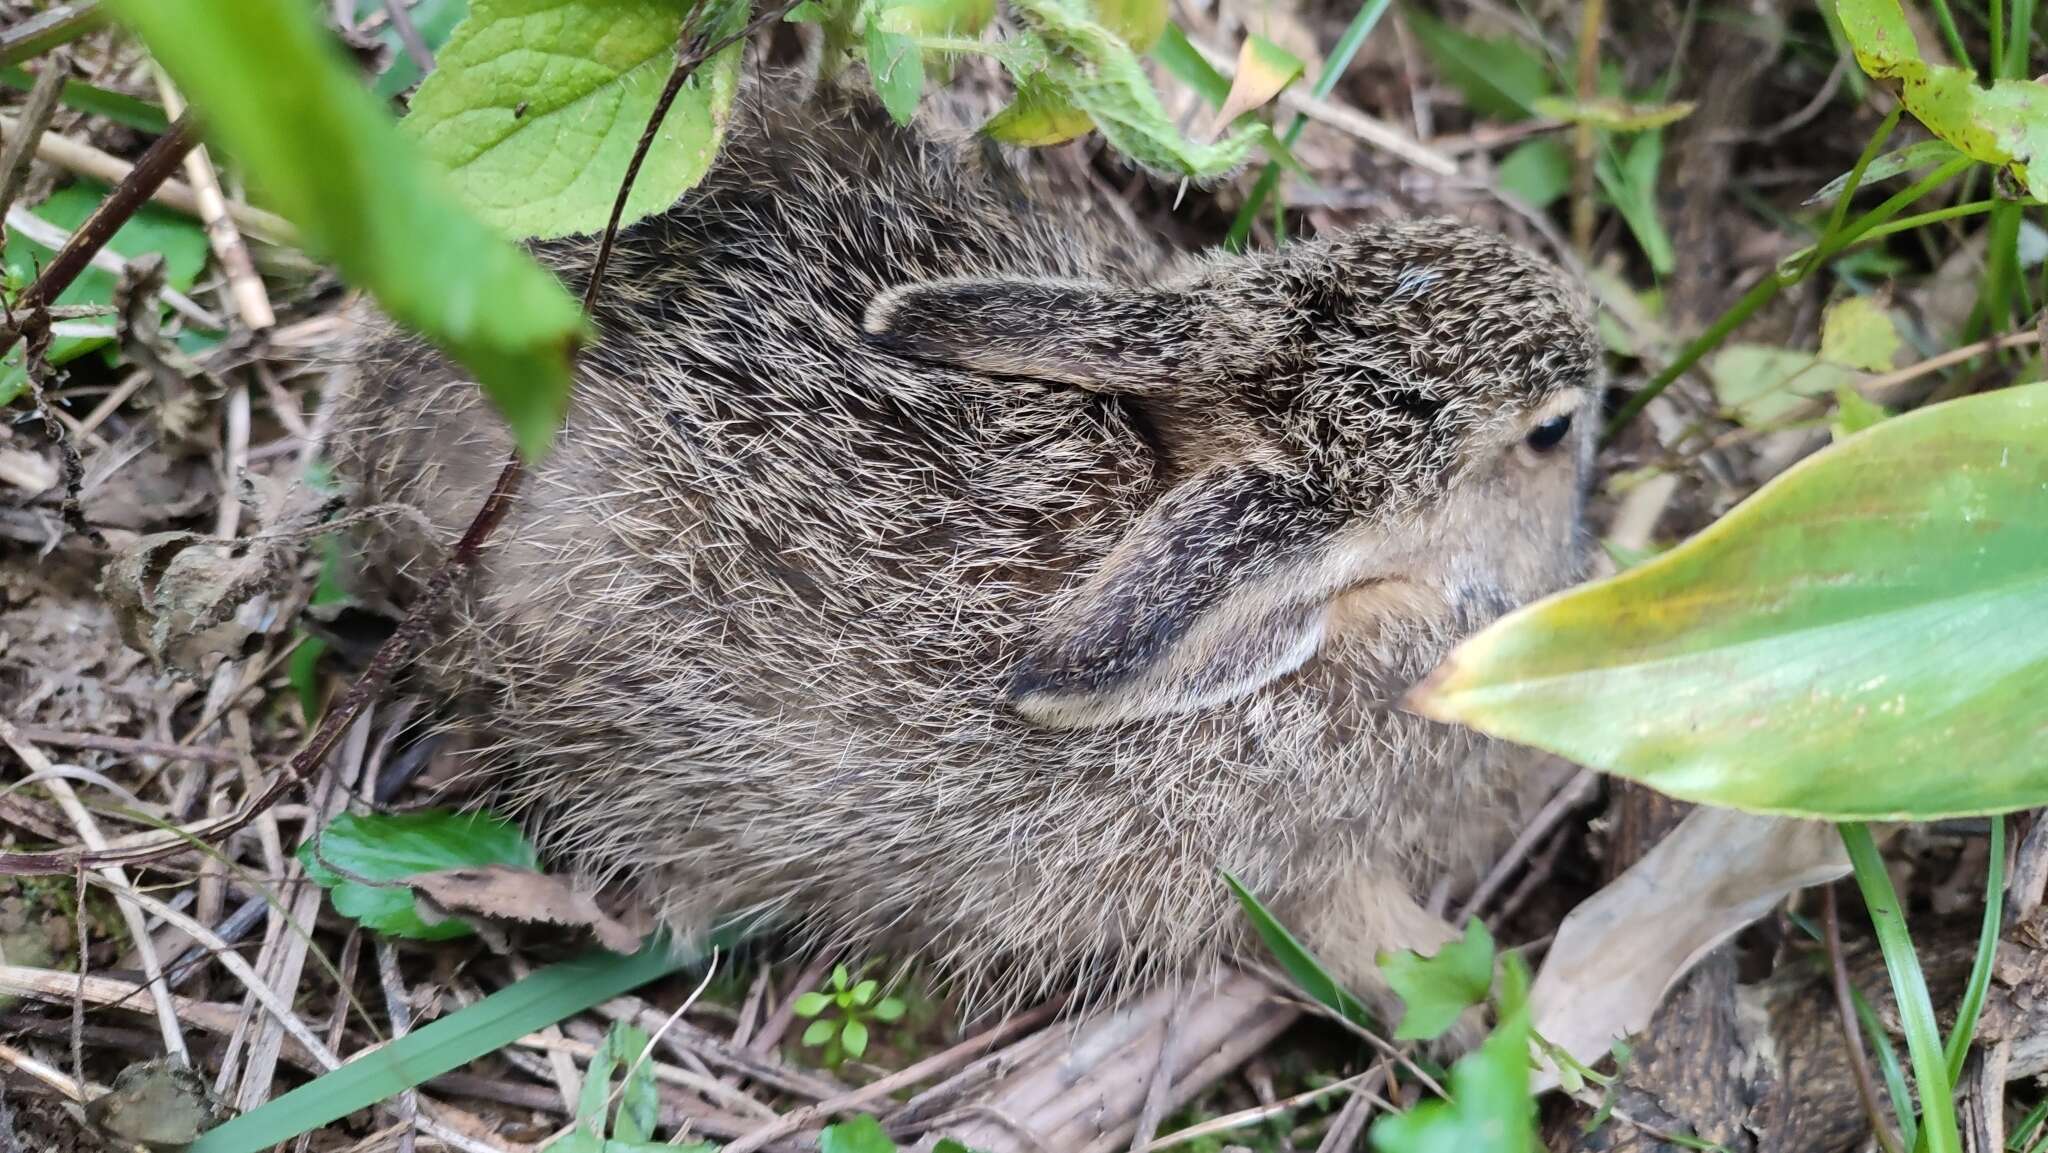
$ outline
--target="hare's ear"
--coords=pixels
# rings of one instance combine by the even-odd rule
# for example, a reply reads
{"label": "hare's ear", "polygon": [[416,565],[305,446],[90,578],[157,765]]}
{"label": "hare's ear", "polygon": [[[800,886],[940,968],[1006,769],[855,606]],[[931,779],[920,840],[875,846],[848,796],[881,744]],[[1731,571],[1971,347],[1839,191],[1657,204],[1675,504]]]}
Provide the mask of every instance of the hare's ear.
{"label": "hare's ear", "polygon": [[1331,594],[1339,582],[1329,545],[1341,521],[1293,478],[1268,465],[1230,464],[1212,467],[1176,487],[1143,516],[1092,577],[1054,609],[1036,641],[1023,653],[1010,686],[1011,703],[1028,719],[1047,727],[1082,727],[1197,710],[1242,696],[1302,665],[1320,643]]}
{"label": "hare's ear", "polygon": [[863,326],[872,343],[912,358],[973,371],[1069,383],[1100,391],[1140,394],[1160,391],[1216,374],[1243,359],[1248,343],[1233,336],[1229,311],[1205,306],[1195,289],[1132,288],[1099,283],[1013,279],[942,279],[906,285],[879,294],[869,305]]}

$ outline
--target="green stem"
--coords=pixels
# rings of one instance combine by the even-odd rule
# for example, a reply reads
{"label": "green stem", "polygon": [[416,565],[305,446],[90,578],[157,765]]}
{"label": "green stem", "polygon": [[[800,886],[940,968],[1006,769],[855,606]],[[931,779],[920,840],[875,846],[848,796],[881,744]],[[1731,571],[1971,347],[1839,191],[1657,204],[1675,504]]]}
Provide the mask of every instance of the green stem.
{"label": "green stem", "polygon": [[1773,297],[1790,282],[1773,272],[1760,280],[1709,328],[1691,342],[1654,378],[1622,407],[1606,428],[1602,440],[1610,441],[1653,400]]}
{"label": "green stem", "polygon": [[1822,233],[1823,237],[1834,234],[1839,231],[1845,221],[1854,196],[1869,165],[1876,157],[1895,129],[1903,112],[1903,104],[1895,104],[1869,140],[1849,174],[1844,187],[1835,202],[1827,226]]}
{"label": "green stem", "polygon": [[1851,822],[1838,826],[1881,947],[1906,1038],[1921,1114],[1920,1132],[1929,1153],[1960,1153],[1961,1145],[1950,1079],[1929,993],[1895,892],[1883,860],[1865,824]]}
{"label": "green stem", "polygon": [[2003,0],[1989,0],[1988,9],[1988,19],[1990,43],[1990,64],[1991,74],[1994,79],[1998,78],[2002,73],[2005,61]]}
{"label": "green stem", "polygon": [[1946,0],[1933,0],[1938,23],[1958,65],[1974,71],[1974,67]]}
{"label": "green stem", "polygon": [[2036,0],[2014,0],[2011,24],[2011,32],[2006,45],[2007,51],[2002,74],[2005,78],[2026,79]]}
{"label": "green stem", "polygon": [[[1329,95],[1359,49],[1391,4],[1391,0],[1367,0],[1360,7],[1333,48],[1311,90],[1314,97],[1320,101]],[[1225,240],[1225,246],[1232,251],[1242,250],[1247,244],[1253,223],[1264,204],[1277,187],[1280,171],[1277,161],[1268,161],[1234,220]],[[1283,142],[1291,148],[1301,134],[1307,122],[1305,115],[1297,114],[1282,135]]]}
{"label": "green stem", "polygon": [[2002,815],[1992,817],[1986,887],[1985,909],[1977,951],[1967,986],[1945,1049],[1947,1068],[1951,1083],[1959,1082],[1977,1022],[1983,1007],[2002,925],[2005,857],[2005,822]]}

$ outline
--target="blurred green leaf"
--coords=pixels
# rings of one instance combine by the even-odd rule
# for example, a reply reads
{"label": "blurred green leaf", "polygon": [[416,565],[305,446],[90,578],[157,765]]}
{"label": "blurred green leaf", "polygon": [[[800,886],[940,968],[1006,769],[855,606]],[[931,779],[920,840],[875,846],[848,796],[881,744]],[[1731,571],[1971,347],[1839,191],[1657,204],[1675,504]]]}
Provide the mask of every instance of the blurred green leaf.
{"label": "blurred green leaf", "polygon": [[1501,1024],[1478,1049],[1456,1061],[1449,1074],[1448,1101],[1428,1100],[1405,1112],[1381,1116],[1371,1127],[1371,1144],[1378,1153],[1521,1153],[1540,1148],[1536,1138],[1536,1105],[1530,1090],[1530,1016],[1526,1001],[1526,973],[1517,957],[1510,956],[1502,974]]}
{"label": "blurred green leaf", "polygon": [[1658,277],[1668,276],[1676,267],[1676,255],[1661,222],[1657,185],[1662,156],[1662,131],[1646,131],[1632,137],[1617,157],[1614,147],[1603,149],[1596,159],[1595,174],[1603,190],[1622,217]]}
{"label": "blurred green leaf", "polygon": [[821,992],[811,991],[800,994],[792,1004],[792,1011],[797,1017],[808,1018],[815,1017],[829,1005],[829,999]]}
{"label": "blurred green leaf", "polygon": [[1363,1027],[1372,1027],[1371,1019],[1358,1002],[1322,965],[1264,906],[1235,876],[1224,870],[1222,877],[1238,899],[1256,933],[1290,977],[1305,993],[1341,1016]]}
{"label": "blurred green leaf", "polygon": [[1588,124],[1605,131],[1634,132],[1666,126],[1690,115],[1696,106],[1693,102],[1646,104],[1599,96],[1582,102],[1576,98],[1546,96],[1537,98],[1531,108],[1539,115],[1576,124]]}
{"label": "blurred green leaf", "polygon": [[2041,725],[2039,696],[2048,664],[2048,385],[2036,384],[1961,399],[1892,418],[1800,462],[1686,544],[1617,577],[1570,591],[1513,613],[1462,645],[1409,699],[1415,710],[1623,775],[1683,799],[1758,812],[1838,820],[1939,818],[2005,811],[2048,803],[2048,728]]}
{"label": "blurred green leaf", "polygon": [[1176,25],[1168,24],[1150,51],[1151,56],[1169,73],[1196,92],[1211,107],[1220,107],[1228,95],[1230,80],[1208,62],[1186,37],[1184,32]]}
{"label": "blurred green leaf", "polygon": [[2021,79],[2001,79],[1986,87],[1970,69],[1929,64],[1923,58],[1898,0],[1838,0],[1837,10],[1843,30],[1863,71],[1874,79],[1899,81],[1901,102],[1930,131],[1973,159],[2010,168],[2035,199],[2048,198],[2048,168],[2036,164],[2048,161],[2048,85]]}
{"label": "blurred green leaf", "polygon": [[803,1045],[813,1047],[823,1044],[832,1037],[839,1027],[838,1019],[819,1019],[813,1021],[802,1034],[801,1041]]}
{"label": "blurred green leaf", "polygon": [[301,846],[298,855],[310,878],[330,891],[335,909],[374,931],[411,939],[438,940],[465,936],[472,931],[466,923],[454,918],[431,924],[419,916],[413,892],[402,883],[414,875],[467,866],[502,865],[534,870],[538,864],[537,854],[516,826],[490,814],[431,810],[392,814],[344,814],[336,818],[313,840]]}
{"label": "blurred green leaf", "polygon": [[896,1021],[904,1015],[906,1007],[903,1001],[895,997],[884,997],[875,1007],[873,1015],[876,1020],[886,1023]]}
{"label": "blurred green leaf", "polygon": [[1567,192],[1571,184],[1571,157],[1562,142],[1554,137],[1546,136],[1525,141],[1515,147],[1501,161],[1496,172],[1496,179],[1501,188],[1537,209],[1547,208]]}
{"label": "blurred green leaf", "polygon": [[1889,312],[1871,296],[1858,295],[1847,297],[1828,306],[1824,313],[1819,358],[1827,362],[1870,372],[1882,372],[1892,367],[1902,342]]}
{"label": "blurred green leaf", "polygon": [[[1956,148],[1945,140],[1935,139],[1919,142],[1875,157],[1866,167],[1858,187],[1866,186],[1906,173],[1940,165],[1961,155]],[[1847,186],[1850,173],[1845,172],[1825,185],[1805,201],[1805,206],[1833,202]]]}
{"label": "blurred green leaf", "polygon": [[818,1140],[819,1153],[895,1153],[895,1144],[874,1117],[863,1115],[823,1128]]}
{"label": "blurred green leaf", "polygon": [[1436,954],[1426,957],[1412,950],[1380,953],[1378,964],[1389,985],[1403,1002],[1404,1014],[1393,1037],[1397,1041],[1434,1040],[1454,1025],[1465,1010],[1485,1001],[1493,985],[1495,945],[1483,923],[1474,918],[1462,938],[1446,943]]}
{"label": "blurred green leaf", "polygon": [[1823,361],[1811,352],[1744,343],[1732,343],[1722,348],[1709,362],[1707,370],[1718,386],[1716,396],[1726,414],[1747,427],[1771,427],[1783,421],[1806,400],[1830,396],[1837,387],[1853,384],[1859,375],[1843,366]]}
{"label": "blurred green leaf", "polygon": [[[168,129],[169,121],[161,107],[125,94],[67,78],[61,89],[60,100],[64,105],[149,134],[160,134]],[[32,88],[35,78],[21,67],[0,68],[0,84],[26,92]]]}
{"label": "blurred green leaf", "polygon": [[[164,256],[166,285],[179,291],[190,290],[205,265],[209,248],[202,228],[195,220],[147,204],[116,231],[107,248],[130,261],[153,252]],[[74,232],[106,196],[107,188],[93,183],[76,183],[60,189],[31,211],[34,215],[67,232]],[[55,253],[8,226],[1,258],[8,279],[26,286]],[[54,302],[60,306],[111,305],[119,279],[114,274],[88,266]],[[92,350],[112,345],[112,337],[57,336],[50,341],[46,359],[53,366],[65,364]],[[0,367],[0,406],[13,401],[26,383],[22,346],[18,341]],[[110,315],[102,322],[111,329],[115,319]]]}
{"label": "blurred green leaf", "polygon": [[995,7],[994,0],[891,0],[879,9],[878,18],[884,30],[911,36],[955,37],[979,35],[994,17]]}
{"label": "blurred green leaf", "polygon": [[1043,76],[1033,76],[1020,83],[1015,100],[982,126],[982,132],[1000,142],[1025,147],[1042,147],[1077,138],[1090,130],[1094,124],[1086,114],[1075,107]]}
{"label": "blurred green leaf", "polygon": [[848,1018],[844,1023],[841,1039],[844,1050],[850,1056],[858,1058],[864,1054],[868,1043],[869,1033],[866,1025],[861,1020]]}
{"label": "blurred green leaf", "polygon": [[[455,28],[431,73],[415,93],[404,127],[447,172],[451,186],[483,219],[516,236],[551,237],[600,230],[608,219],[627,165],[674,65],[674,48],[692,0],[474,0],[469,15]],[[677,95],[639,173],[622,221],[626,224],[667,208],[702,178],[717,150],[738,82],[743,46],[735,43],[701,66]],[[714,0],[704,30],[713,39],[736,32],[748,20],[745,0]]]}
{"label": "blurred green leaf", "polygon": [[1891,414],[1883,407],[1868,399],[1854,388],[1844,385],[1835,389],[1836,413],[1832,428],[1835,439],[1840,440],[1865,430],[1888,418]]}
{"label": "blurred green leaf", "polygon": [[[428,165],[398,133],[306,6],[293,0],[250,0],[228,5],[205,0],[107,0],[108,6],[138,34],[199,109],[213,138],[244,169],[264,200],[298,226],[307,240],[397,321],[433,340],[471,370],[508,421],[529,459],[543,453],[567,405],[571,354],[586,330],[576,304],[532,259],[461,211]],[[530,191],[532,172],[520,172],[518,186]]]}
{"label": "blurred green leaf", "polygon": [[1114,34],[1137,53],[1145,53],[1158,41],[1169,23],[1169,8],[1167,0],[1088,0],[1088,8],[1094,19]]}
{"label": "blurred green leaf", "polygon": [[1443,80],[1463,94],[1469,107],[1479,115],[1515,121],[1531,116],[1539,100],[1556,92],[1546,63],[1536,49],[1513,37],[1482,38],[1468,33],[1416,7],[1410,5],[1403,10],[1409,28]]}
{"label": "blurred green leaf", "polygon": [[914,119],[924,86],[924,70],[921,52],[915,40],[909,36],[885,30],[879,23],[871,22],[866,32],[866,61],[876,91],[887,111],[897,122],[908,125]]}

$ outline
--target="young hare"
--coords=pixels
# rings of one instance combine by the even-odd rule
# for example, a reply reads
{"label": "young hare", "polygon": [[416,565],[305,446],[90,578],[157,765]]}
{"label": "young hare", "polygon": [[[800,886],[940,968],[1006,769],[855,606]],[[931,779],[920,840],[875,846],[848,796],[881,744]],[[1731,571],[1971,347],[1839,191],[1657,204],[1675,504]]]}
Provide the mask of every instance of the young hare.
{"label": "young hare", "polygon": [[[1098,989],[1209,967],[1246,943],[1245,923],[1218,870],[1238,875],[1343,978],[1373,997],[1376,949],[1438,946],[1450,931],[1412,899],[1474,837],[1503,785],[1478,739],[1400,711],[1394,702],[1465,633],[1575,577],[1596,410],[1597,345],[1580,297],[1552,267],[1498,239],[1448,221],[1404,223],[1155,271],[1144,245],[1093,216],[1035,203],[970,143],[896,126],[864,103],[796,108],[751,94],[710,175],[675,207],[620,234],[561,439],[488,549],[433,668],[465,691],[489,771],[553,857],[590,881],[628,881],[684,936],[728,911],[765,906],[831,943],[915,951],[973,990],[1006,1001],[1079,976]],[[435,519],[441,538],[396,559],[401,582],[422,578],[481,500],[509,442],[457,368],[375,321],[355,352],[341,465],[365,501],[405,501]],[[580,285],[595,245],[589,239],[541,245],[540,256]]]}

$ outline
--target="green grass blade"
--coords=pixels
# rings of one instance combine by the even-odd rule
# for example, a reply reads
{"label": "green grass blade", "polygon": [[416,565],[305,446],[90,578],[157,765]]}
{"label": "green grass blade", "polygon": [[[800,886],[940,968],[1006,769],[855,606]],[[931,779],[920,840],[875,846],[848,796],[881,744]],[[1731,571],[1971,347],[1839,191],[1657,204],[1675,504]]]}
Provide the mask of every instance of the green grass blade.
{"label": "green grass blade", "polygon": [[1950,1083],[1959,1082],[1978,1020],[1984,1005],[1997,945],[2002,927],[2005,853],[2005,824],[2003,816],[1993,816],[1986,887],[1986,905],[1977,949],[1968,983],[1945,1052]]}
{"label": "green grass blade", "polygon": [[1230,82],[1194,48],[1178,25],[1169,23],[1151,50],[1151,56],[1174,77],[1191,88],[1210,105],[1220,107],[1227,97]]}
{"label": "green grass blade", "polygon": [[258,1153],[404,1091],[498,1049],[523,1036],[701,960],[712,948],[727,948],[753,930],[755,921],[725,923],[695,952],[680,952],[659,935],[633,955],[595,953],[544,969],[492,995],[320,1077],[212,1130],[191,1146],[188,1153]]}
{"label": "green grass blade", "polygon": [[[77,81],[67,79],[63,84],[59,99],[67,107],[97,115],[145,133],[161,134],[168,130],[169,122],[161,107],[125,94]],[[32,88],[35,78],[23,68],[11,67],[0,68],[0,85],[26,92]]]}
{"label": "green grass blade", "polygon": [[[1311,90],[1316,99],[1324,99],[1329,95],[1357,52],[1390,5],[1391,0],[1365,0],[1333,48]],[[1232,250],[1242,250],[1247,243],[1252,225],[1262,207],[1278,186],[1279,166],[1270,160],[1263,169],[1227,234],[1225,245]],[[1284,143],[1290,147],[1297,141],[1306,123],[1306,117],[1297,114],[1283,136]]]}
{"label": "green grass blade", "polygon": [[1846,822],[1838,826],[1879,940],[1904,1027],[1921,1110],[1921,1131],[1927,1153],[1960,1153],[1961,1147],[1952,1087],[1929,993],[1892,882],[1866,825]]}
{"label": "green grass blade", "polygon": [[2048,1116],[2048,1099],[2035,1104],[2022,1120],[2013,1130],[2007,1142],[2007,1149],[2017,1150],[2026,1148],[2027,1143]]}
{"label": "green grass blade", "polygon": [[1912,1100],[1896,1050],[1884,1028],[1865,998],[1852,987],[1849,993],[1863,1033],[1876,1057],[1899,1126],[1901,1138],[1906,1149],[1915,1147],[1918,1139],[1918,1128]]}
{"label": "green grass blade", "polygon": [[1931,0],[1945,41],[1959,66],[1971,69],[1975,68],[1948,4],[1947,0]]}
{"label": "green grass blade", "polygon": [[1363,1008],[1321,964],[1262,904],[1234,875],[1224,870],[1222,876],[1240,902],[1258,935],[1282,967],[1300,988],[1316,1000],[1361,1027],[1370,1028],[1373,1022]]}

